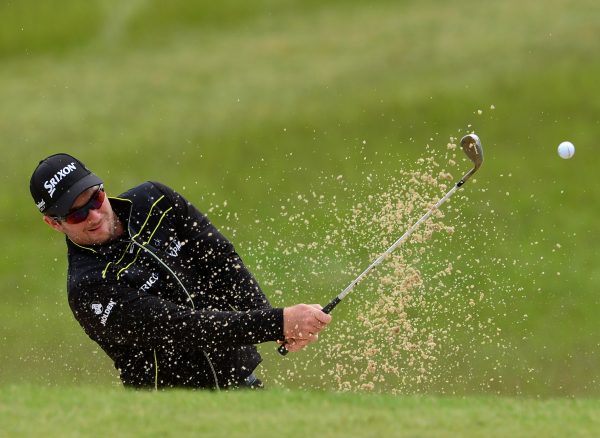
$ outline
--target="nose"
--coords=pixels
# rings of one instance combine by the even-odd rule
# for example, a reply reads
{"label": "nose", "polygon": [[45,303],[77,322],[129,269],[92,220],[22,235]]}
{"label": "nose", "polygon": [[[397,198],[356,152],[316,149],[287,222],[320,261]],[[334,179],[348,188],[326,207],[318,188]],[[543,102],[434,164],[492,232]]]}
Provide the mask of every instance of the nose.
{"label": "nose", "polygon": [[97,223],[101,218],[101,214],[99,209],[95,209],[93,210],[89,210],[88,215],[86,222],[89,223]]}

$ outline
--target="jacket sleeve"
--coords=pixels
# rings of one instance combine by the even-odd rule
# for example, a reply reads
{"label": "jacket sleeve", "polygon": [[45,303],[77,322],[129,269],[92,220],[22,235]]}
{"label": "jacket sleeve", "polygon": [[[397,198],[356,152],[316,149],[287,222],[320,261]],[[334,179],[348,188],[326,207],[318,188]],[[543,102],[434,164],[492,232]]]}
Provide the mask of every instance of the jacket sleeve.
{"label": "jacket sleeve", "polygon": [[229,304],[236,310],[269,309],[271,305],[254,277],[246,267],[234,247],[216,228],[205,215],[200,212],[189,202],[179,194],[163,184],[152,183],[172,201],[177,218],[178,234],[184,238],[187,245],[191,245],[198,261],[197,269],[204,271],[203,275],[208,278],[221,295],[228,297]]}
{"label": "jacket sleeve", "polygon": [[81,284],[72,286],[69,296],[69,303],[77,320],[92,339],[140,348],[174,347],[184,349],[212,349],[222,346],[238,346],[278,340],[282,337],[283,309],[263,309],[240,312],[228,312],[200,311],[187,308],[123,285],[108,282],[104,284]]}

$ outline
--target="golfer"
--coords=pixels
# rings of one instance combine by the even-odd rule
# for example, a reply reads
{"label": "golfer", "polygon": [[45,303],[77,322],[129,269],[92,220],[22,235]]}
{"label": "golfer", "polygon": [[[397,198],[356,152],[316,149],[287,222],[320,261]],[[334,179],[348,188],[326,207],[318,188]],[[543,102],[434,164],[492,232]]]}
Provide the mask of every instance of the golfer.
{"label": "golfer", "polygon": [[98,344],[113,361],[125,386],[156,388],[180,387],[201,388],[262,387],[254,372],[262,359],[253,344],[286,339],[288,351],[298,351],[317,340],[318,334],[331,320],[331,316],[320,311],[320,306],[300,304],[284,308],[272,308],[257,282],[244,265],[231,243],[188,201],[167,186],[156,182],[143,183],[116,197],[107,197],[102,180],[69,154],[55,154],[41,161],[33,173],[30,182],[31,194],[46,224],[65,235],[68,252],[68,300],[74,316],[90,338]]}

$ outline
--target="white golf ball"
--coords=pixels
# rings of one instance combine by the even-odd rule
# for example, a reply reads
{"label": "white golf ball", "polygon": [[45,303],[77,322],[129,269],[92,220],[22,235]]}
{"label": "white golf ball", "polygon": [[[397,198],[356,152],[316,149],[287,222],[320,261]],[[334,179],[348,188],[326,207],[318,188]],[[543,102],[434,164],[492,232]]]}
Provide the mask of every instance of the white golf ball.
{"label": "white golf ball", "polygon": [[558,153],[561,158],[565,159],[569,159],[573,156],[575,152],[575,148],[574,146],[571,142],[567,141],[564,141],[559,144],[558,149]]}

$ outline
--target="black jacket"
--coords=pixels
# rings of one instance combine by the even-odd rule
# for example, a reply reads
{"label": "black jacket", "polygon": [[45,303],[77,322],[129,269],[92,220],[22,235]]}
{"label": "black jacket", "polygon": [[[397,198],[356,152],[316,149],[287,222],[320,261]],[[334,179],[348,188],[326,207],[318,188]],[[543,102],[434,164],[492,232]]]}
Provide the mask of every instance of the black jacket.
{"label": "black jacket", "polygon": [[220,387],[238,386],[262,360],[253,344],[283,339],[283,309],[272,309],[257,282],[245,267],[234,248],[196,208],[171,189],[161,184],[148,182],[134,188],[116,198],[110,198],[111,206],[128,230],[122,237],[101,246],[81,246],[67,239],[69,263],[68,284],[69,303],[75,317],[87,333],[113,360],[125,385],[139,387],[215,387],[215,377]]}

